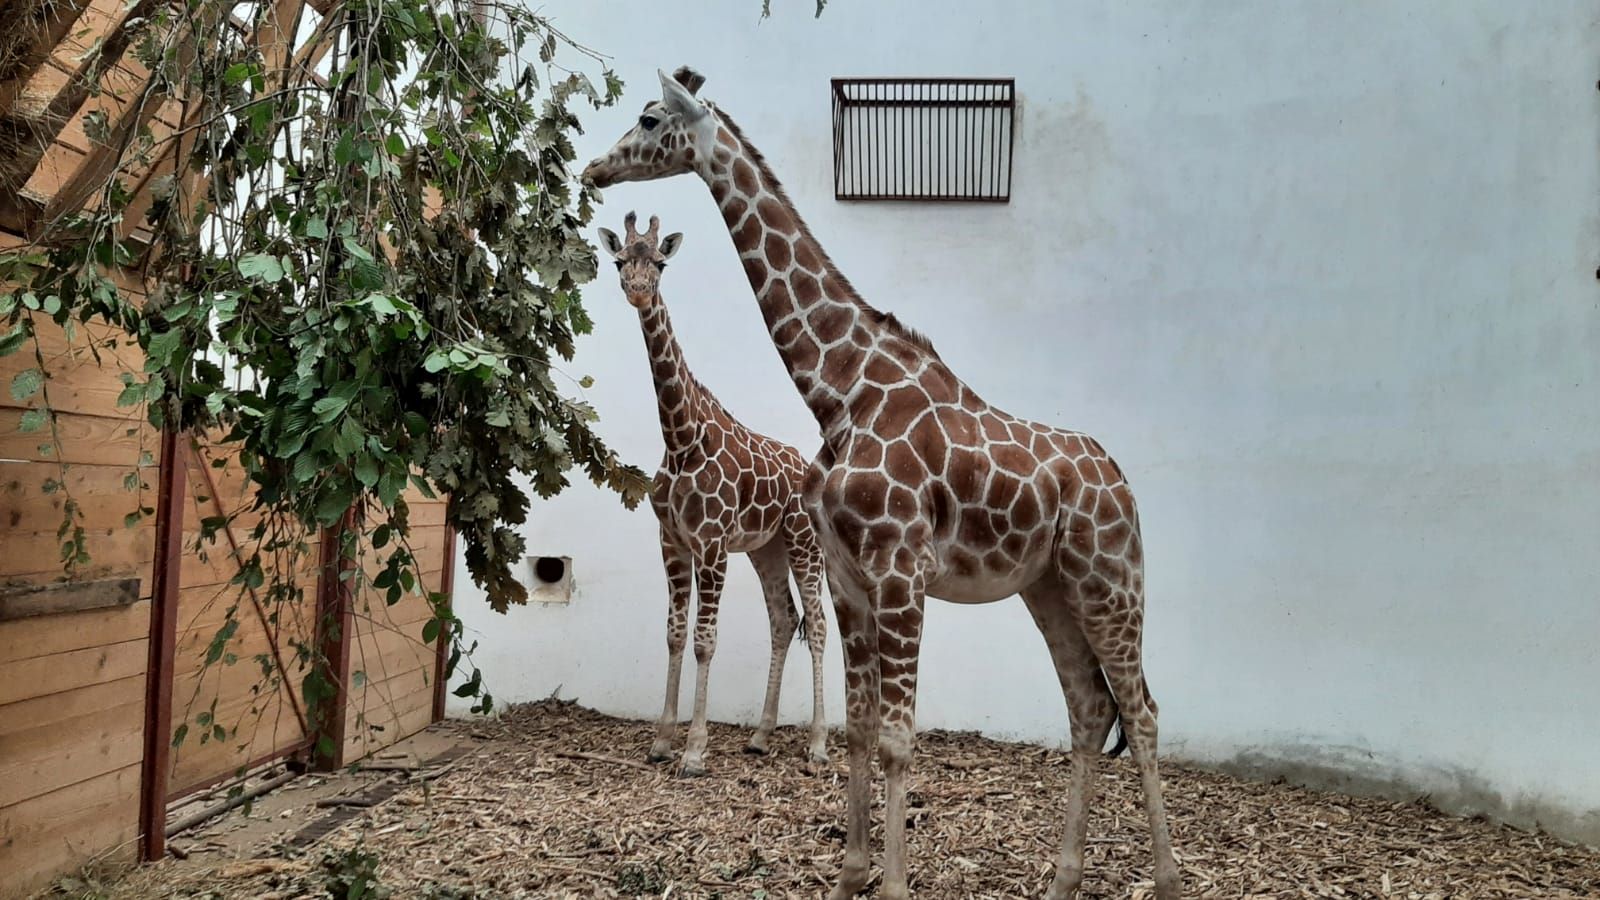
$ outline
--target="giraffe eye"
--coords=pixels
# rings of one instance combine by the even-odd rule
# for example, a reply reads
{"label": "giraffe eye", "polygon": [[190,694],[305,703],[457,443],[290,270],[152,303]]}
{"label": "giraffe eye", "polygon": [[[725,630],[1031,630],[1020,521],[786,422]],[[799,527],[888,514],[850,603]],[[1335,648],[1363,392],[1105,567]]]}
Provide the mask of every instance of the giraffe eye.
{"label": "giraffe eye", "polygon": [[623,269],[624,265],[624,261],[619,259],[614,261],[616,267],[619,271]]}
{"label": "giraffe eye", "polygon": [[640,117],[640,125],[646,130],[653,130],[659,124],[659,120],[655,116],[645,115]]}

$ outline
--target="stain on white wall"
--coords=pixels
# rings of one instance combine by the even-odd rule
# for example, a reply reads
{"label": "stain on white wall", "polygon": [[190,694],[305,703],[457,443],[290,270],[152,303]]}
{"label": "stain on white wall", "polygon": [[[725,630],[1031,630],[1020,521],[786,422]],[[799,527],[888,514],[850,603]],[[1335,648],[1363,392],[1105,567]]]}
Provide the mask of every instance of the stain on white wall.
{"label": "stain on white wall", "polygon": [[[1595,91],[1600,29],[1592,4],[1572,0],[1319,3],[839,1],[813,20],[810,2],[778,2],[765,22],[755,0],[627,6],[559,1],[544,7],[563,29],[612,56],[629,89],[621,108],[586,116],[579,163],[604,150],[657,92],[655,69],[692,63],[709,78],[702,92],[732,114],[764,152],[813,230],[866,298],[929,334],[948,363],[986,398],[1015,414],[1092,432],[1119,458],[1140,500],[1148,554],[1148,664],[1166,756],[1356,789],[1430,793],[1441,803],[1600,842],[1600,552],[1600,92]],[[584,484],[536,508],[526,532],[530,554],[573,558],[573,603],[492,613],[459,569],[459,602],[490,686],[500,700],[572,697],[610,713],[651,718],[663,700],[665,589],[652,517]],[[829,77],[878,75],[1015,76],[1020,95],[1011,204],[839,203],[832,198]],[[729,240],[703,184],[687,178],[610,188],[596,224],[615,228],[631,208],[687,235],[662,285],[690,366],[746,424],[813,452],[820,438],[773,351]],[[1016,598],[977,608],[931,602],[922,661],[919,724],[1056,743],[1066,740],[1065,710],[1041,640]],[[638,321],[607,271],[584,295],[597,326],[572,369],[598,379],[586,395],[602,412],[601,433],[630,460],[653,469],[662,447]],[[714,719],[755,722],[769,644],[759,591],[747,563],[732,561],[709,697]],[[782,713],[790,724],[807,717],[805,653],[791,653]],[[837,633],[828,653],[830,718],[843,721]]]}

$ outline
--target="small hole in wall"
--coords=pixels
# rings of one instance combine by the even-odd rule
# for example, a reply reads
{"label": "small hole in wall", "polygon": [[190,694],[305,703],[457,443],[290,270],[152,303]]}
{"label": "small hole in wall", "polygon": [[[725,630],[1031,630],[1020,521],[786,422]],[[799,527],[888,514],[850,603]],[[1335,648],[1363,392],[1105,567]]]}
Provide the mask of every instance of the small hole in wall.
{"label": "small hole in wall", "polygon": [[548,584],[557,584],[566,577],[567,566],[566,559],[546,556],[534,558],[533,567],[535,577],[541,582]]}
{"label": "small hole in wall", "polygon": [[571,602],[573,594],[572,561],[570,557],[560,556],[534,556],[527,559],[530,574],[529,599],[536,603],[565,605]]}

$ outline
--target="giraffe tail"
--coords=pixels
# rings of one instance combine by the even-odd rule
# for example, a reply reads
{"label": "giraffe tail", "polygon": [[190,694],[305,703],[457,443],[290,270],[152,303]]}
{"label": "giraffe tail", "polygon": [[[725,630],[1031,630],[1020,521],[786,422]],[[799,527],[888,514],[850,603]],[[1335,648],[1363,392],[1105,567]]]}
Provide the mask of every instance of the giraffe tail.
{"label": "giraffe tail", "polygon": [[[1120,756],[1128,747],[1126,732],[1120,714],[1120,708],[1117,708],[1117,716],[1114,723],[1116,740],[1112,748],[1105,755],[1112,758]],[[1116,702],[1113,700],[1114,708]]]}
{"label": "giraffe tail", "polygon": [[[1119,756],[1128,749],[1128,744],[1125,724],[1122,717],[1120,706],[1113,695],[1111,699],[1115,716],[1114,721],[1116,740],[1111,750],[1106,752],[1106,756],[1114,758]],[[1141,674],[1141,689],[1146,704],[1153,716],[1156,712],[1156,706],[1146,681]]]}

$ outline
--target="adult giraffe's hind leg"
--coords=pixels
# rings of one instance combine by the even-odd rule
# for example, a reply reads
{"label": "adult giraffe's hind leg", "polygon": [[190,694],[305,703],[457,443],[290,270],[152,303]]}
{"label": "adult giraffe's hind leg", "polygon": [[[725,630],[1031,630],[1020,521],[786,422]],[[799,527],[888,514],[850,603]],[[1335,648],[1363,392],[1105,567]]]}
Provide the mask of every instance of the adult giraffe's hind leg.
{"label": "adult giraffe's hind leg", "polygon": [[796,501],[785,522],[785,535],[789,567],[799,588],[805,636],[811,660],[813,707],[809,736],[808,757],[812,763],[828,763],[824,678],[824,657],[828,627],[822,604],[822,591],[825,574],[825,560],[809,516]]}
{"label": "adult giraffe's hind leg", "polygon": [[687,623],[693,580],[693,560],[691,554],[671,541],[663,531],[662,540],[662,553],[669,586],[669,603],[667,621],[668,666],[664,707],[657,729],[657,734],[649,752],[649,760],[658,762],[670,759],[677,722],[682,657],[687,641]]}
{"label": "adult giraffe's hind leg", "polygon": [[1049,649],[1068,708],[1072,738],[1071,777],[1063,842],[1055,874],[1046,900],[1070,900],[1077,897],[1083,877],[1088,814],[1094,796],[1098,758],[1116,717],[1117,709],[1098,662],[1077,621],[1066,587],[1051,577],[1020,592]]}
{"label": "adult giraffe's hind leg", "polygon": [[784,544],[781,538],[774,538],[765,545],[752,551],[748,554],[760,582],[768,611],[771,636],[771,654],[766,692],[760,721],[747,746],[747,752],[767,753],[770,735],[776,725],[782,682],[788,649],[798,625],[789,583],[789,572]]}
{"label": "adult giraffe's hind leg", "polygon": [[1143,582],[1138,532],[1132,534],[1132,550],[1124,557],[1096,554],[1089,563],[1089,573],[1079,581],[1078,621],[1118,704],[1126,739],[1140,774],[1151,834],[1157,900],[1178,900],[1182,891],[1181,877],[1174,858],[1157,763],[1157,707],[1149,691],[1142,666]]}

